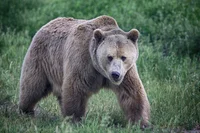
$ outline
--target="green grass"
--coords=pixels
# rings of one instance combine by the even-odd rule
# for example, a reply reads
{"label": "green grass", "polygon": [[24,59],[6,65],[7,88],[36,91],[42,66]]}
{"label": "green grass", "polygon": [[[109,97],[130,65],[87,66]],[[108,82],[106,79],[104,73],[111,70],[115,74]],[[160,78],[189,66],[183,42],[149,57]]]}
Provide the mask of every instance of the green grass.
{"label": "green grass", "polygon": [[140,55],[137,64],[140,76],[142,80],[148,95],[151,107],[151,117],[150,121],[154,128],[145,130],[145,132],[166,132],[182,130],[189,130],[194,128],[200,124],[200,46],[199,42],[200,34],[200,17],[199,13],[200,9],[200,2],[194,1],[184,0],[184,2],[159,0],[143,1],[117,0],[94,2],[93,0],[83,1],[78,0],[76,1],[48,0],[31,2],[31,0],[21,1],[27,6],[22,6],[13,0],[6,2],[4,0],[0,2],[0,63],[0,132],[82,132],[95,132],[99,133],[110,132],[142,132],[137,125],[128,125],[120,108],[117,102],[116,96],[110,91],[106,90],[102,90],[89,100],[87,117],[82,122],[76,125],[68,122],[67,118],[61,117],[60,108],[55,97],[51,95],[40,102],[37,107],[37,114],[35,118],[30,117],[19,114],[17,108],[19,97],[19,81],[21,65],[25,54],[33,36],[39,28],[50,20],[60,16],[88,19],[104,14],[109,15],[115,18],[122,29],[128,31],[132,28],[137,28],[142,33],[139,41]]}

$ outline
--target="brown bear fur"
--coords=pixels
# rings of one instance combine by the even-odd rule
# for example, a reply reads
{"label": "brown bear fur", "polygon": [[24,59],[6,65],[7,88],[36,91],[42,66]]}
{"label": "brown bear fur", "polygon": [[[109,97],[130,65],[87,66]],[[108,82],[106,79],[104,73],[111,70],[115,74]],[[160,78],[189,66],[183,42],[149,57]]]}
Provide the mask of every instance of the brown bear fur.
{"label": "brown bear fur", "polygon": [[108,16],[101,16],[91,20],[79,20],[71,18],[58,18],[45,25],[37,32],[32,41],[24,60],[22,68],[20,83],[20,94],[19,109],[25,113],[34,113],[34,108],[37,102],[51,92],[58,98],[63,116],[73,116],[73,121],[80,121],[82,116],[84,116],[87,103],[89,97],[103,87],[109,88],[115,92],[118,98],[119,103],[127,118],[127,120],[133,123],[141,121],[141,125],[144,126],[148,125],[150,106],[143,85],[139,77],[136,66],[136,61],[138,57],[138,47],[137,42],[139,33],[135,28],[128,33],[121,30],[114,19]]}

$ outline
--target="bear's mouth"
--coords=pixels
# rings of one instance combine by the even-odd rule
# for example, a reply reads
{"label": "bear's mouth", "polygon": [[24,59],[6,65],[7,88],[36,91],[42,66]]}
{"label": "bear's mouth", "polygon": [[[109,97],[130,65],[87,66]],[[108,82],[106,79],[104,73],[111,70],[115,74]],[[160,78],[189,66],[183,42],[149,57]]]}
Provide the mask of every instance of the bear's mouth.
{"label": "bear's mouth", "polygon": [[111,82],[115,85],[120,85],[122,82],[122,80],[117,81],[111,80]]}

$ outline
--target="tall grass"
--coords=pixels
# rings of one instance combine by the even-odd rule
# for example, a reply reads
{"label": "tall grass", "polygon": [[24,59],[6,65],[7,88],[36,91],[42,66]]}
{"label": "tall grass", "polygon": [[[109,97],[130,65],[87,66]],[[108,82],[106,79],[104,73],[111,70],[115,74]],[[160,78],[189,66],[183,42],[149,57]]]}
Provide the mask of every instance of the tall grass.
{"label": "tall grass", "polygon": [[[88,19],[104,14],[112,16],[116,19],[119,25],[123,30],[128,31],[132,28],[137,28],[141,32],[141,36],[139,40],[140,56],[137,64],[140,76],[147,91],[151,106],[151,122],[154,127],[154,132],[170,132],[170,130],[177,131],[176,129],[192,129],[200,124],[200,61],[199,57],[200,51],[199,37],[200,25],[199,21],[200,19],[200,2],[185,0],[181,2],[174,0],[169,1],[161,0],[142,1],[136,0],[137,1],[124,0],[110,1],[104,0],[97,2],[92,0],[84,1],[79,0],[75,1],[52,0],[36,1],[22,0],[24,1],[4,0],[0,2],[0,24],[1,28],[0,37],[0,116],[0,132],[141,132],[136,125],[127,125],[122,112],[118,104],[115,96],[111,91],[103,90],[98,94],[93,96],[90,100],[88,106],[88,112],[86,118],[78,125],[74,125],[67,122],[60,114],[60,108],[55,98],[51,96],[41,101],[37,108],[37,114],[36,119],[18,114],[17,107],[19,91],[19,81],[21,65],[25,54],[33,36],[39,28],[50,20],[60,16]],[[152,130],[148,129],[144,132],[152,132]]]}

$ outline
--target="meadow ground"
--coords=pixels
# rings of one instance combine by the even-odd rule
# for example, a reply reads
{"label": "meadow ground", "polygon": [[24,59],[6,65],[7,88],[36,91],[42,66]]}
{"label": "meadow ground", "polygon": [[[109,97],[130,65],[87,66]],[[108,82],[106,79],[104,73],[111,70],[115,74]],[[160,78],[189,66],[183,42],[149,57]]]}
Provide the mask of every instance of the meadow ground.
{"label": "meadow ground", "polygon": [[37,113],[35,118],[19,114],[17,108],[19,96],[19,83],[20,71],[23,59],[32,38],[38,29],[49,21],[57,17],[70,17],[86,19],[90,19],[103,14],[113,16],[123,30],[128,31],[133,28],[137,28],[141,32],[141,36],[139,40],[139,47],[140,55],[137,64],[140,76],[146,89],[151,106],[151,122],[154,129],[147,129],[143,132],[177,132],[195,129],[199,129],[200,123],[200,27],[200,1],[184,0],[180,2],[175,0],[168,1],[164,0],[139,1],[125,0],[124,1],[118,0],[103,0],[96,2],[92,0],[84,1],[79,0],[75,1],[53,0],[46,0],[42,1],[38,0],[33,1],[29,0],[23,0],[19,2],[15,0],[2,0],[0,3],[0,95],[0,132],[58,132],[73,132],[98,133],[111,132],[115,133],[136,132],[142,132],[137,125],[128,125],[118,104],[115,95],[110,91],[106,90],[102,90],[89,100],[87,117],[78,125],[70,123],[60,115],[60,108],[55,97],[51,95],[40,102],[37,107]]}

